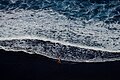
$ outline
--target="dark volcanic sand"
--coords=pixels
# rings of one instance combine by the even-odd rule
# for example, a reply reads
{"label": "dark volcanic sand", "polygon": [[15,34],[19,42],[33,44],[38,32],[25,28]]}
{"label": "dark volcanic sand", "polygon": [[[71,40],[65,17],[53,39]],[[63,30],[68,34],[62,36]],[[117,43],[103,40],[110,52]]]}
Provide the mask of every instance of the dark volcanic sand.
{"label": "dark volcanic sand", "polygon": [[0,80],[10,80],[14,79],[19,80],[46,80],[44,79],[51,80],[68,80],[72,79],[73,80],[82,80],[86,79],[89,80],[94,79],[99,80],[97,79],[105,80],[109,79],[114,78],[114,80],[116,80],[115,78],[119,77],[120,67],[120,61],[111,62],[99,63],[75,63],[62,61],[61,65],[60,63],[59,65],[56,60],[50,59],[46,57],[40,55],[34,54],[31,55],[23,52],[16,52],[0,50]]}

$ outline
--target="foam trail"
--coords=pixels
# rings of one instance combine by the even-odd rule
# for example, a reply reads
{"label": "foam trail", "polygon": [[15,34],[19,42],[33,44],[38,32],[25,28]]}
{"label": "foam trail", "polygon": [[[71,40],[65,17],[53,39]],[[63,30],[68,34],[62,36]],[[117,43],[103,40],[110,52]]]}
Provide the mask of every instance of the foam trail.
{"label": "foam trail", "polygon": [[57,59],[58,57],[58,55],[61,59],[62,60],[68,61],[81,62],[101,62],[110,61],[119,60],[120,58],[120,53],[118,52],[114,53],[116,52],[111,52],[103,51],[88,49],[72,46],[58,43],[55,43],[48,41],[33,39],[20,39],[22,40],[16,39],[12,39],[14,40],[6,40],[0,41],[1,48],[10,51],[8,50],[17,51],[22,51],[32,54],[34,53],[46,56],[50,58]]}
{"label": "foam trail", "polygon": [[28,36],[30,37],[26,36],[27,37],[24,36],[22,37],[18,36],[20,37],[10,38],[1,38],[0,41],[11,40],[17,40],[15,39],[19,40],[28,39],[32,40],[37,39],[38,40],[49,41],[53,43],[58,43],[63,45],[76,47],[88,49],[97,50],[111,52],[116,52],[114,53],[119,52],[120,52],[120,51],[115,51],[103,49],[95,47],[85,46],[83,46],[79,45],[66,42],[54,40],[45,38],[38,37],[34,37]]}

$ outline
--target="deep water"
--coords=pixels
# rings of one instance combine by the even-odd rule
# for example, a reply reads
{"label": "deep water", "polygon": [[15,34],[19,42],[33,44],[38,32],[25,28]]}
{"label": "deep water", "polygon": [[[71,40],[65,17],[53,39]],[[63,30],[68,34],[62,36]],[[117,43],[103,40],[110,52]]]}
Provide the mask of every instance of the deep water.
{"label": "deep water", "polygon": [[82,18],[88,20],[94,19],[106,22],[107,23],[111,23],[118,22],[119,24],[120,20],[120,1],[118,0],[1,0],[0,3],[0,10],[14,10],[19,8],[20,9],[31,10],[48,9],[53,9],[55,11],[59,12],[60,14],[64,14],[66,16],[71,19]]}

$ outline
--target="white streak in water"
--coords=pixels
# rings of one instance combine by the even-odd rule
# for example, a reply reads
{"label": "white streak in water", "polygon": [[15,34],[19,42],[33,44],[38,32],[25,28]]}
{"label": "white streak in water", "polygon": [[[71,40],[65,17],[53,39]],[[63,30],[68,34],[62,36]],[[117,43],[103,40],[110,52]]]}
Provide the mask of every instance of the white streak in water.
{"label": "white streak in water", "polygon": [[60,41],[55,40],[41,37],[37,37],[25,36],[20,37],[19,35],[19,37],[11,38],[1,38],[0,41],[11,40],[21,40],[25,39],[36,40],[34,39],[38,40],[49,41],[53,43],[59,43],[63,45],[76,47],[88,49],[97,50],[111,52],[120,52],[120,51],[116,51],[104,49],[99,48],[95,47],[85,46],[74,44],[66,42]]}

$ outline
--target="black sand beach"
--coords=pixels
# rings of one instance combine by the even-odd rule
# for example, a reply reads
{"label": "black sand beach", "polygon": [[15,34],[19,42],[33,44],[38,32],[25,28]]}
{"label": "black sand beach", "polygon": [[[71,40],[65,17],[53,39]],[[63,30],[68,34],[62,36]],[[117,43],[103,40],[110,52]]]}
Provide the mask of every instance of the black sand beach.
{"label": "black sand beach", "polygon": [[52,80],[82,80],[87,79],[92,80],[94,79],[99,80],[97,79],[105,80],[112,79],[117,80],[114,78],[118,78],[118,77],[120,70],[120,61],[111,62],[99,63],[75,63],[71,62],[61,61],[61,64],[58,64],[57,61],[40,55],[34,54],[31,55],[24,52],[18,51],[20,52],[16,52],[0,50],[0,80],[14,80],[12,79],[19,80],[49,80],[47,79]]}

